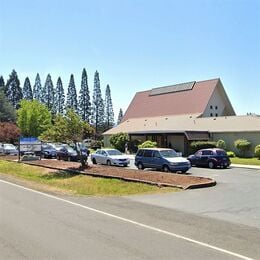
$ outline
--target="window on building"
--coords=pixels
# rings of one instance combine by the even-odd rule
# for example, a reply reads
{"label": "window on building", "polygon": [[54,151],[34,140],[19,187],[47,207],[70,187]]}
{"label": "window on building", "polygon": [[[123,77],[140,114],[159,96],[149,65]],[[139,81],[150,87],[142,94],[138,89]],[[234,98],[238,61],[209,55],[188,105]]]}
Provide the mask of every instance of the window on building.
{"label": "window on building", "polygon": [[213,109],[213,107],[214,106],[210,105],[210,109]]}
{"label": "window on building", "polygon": [[216,111],[218,108],[218,106],[215,106]]}
{"label": "window on building", "polygon": [[210,117],[214,116],[213,115],[213,113],[210,113]]}
{"label": "window on building", "polygon": [[215,116],[218,117],[218,113],[216,113]]}

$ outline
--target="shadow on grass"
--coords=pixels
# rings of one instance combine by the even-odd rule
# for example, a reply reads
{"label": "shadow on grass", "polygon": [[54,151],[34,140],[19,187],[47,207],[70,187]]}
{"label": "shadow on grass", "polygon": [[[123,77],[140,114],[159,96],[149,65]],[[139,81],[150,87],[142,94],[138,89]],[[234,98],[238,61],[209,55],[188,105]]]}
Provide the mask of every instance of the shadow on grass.
{"label": "shadow on grass", "polygon": [[56,171],[58,172],[49,173],[41,176],[41,179],[47,180],[60,179],[67,179],[72,178],[78,175],[79,175],[81,174],[76,172],[62,171]]}

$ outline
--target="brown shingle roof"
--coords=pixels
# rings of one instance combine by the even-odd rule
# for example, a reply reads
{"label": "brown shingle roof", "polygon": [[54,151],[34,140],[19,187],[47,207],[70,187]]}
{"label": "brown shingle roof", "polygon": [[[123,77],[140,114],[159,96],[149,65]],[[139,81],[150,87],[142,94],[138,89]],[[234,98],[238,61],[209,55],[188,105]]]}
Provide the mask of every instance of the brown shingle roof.
{"label": "brown shingle roof", "polygon": [[131,118],[152,117],[167,115],[197,114],[202,114],[204,111],[215,88],[220,80],[218,79],[213,79],[204,81],[196,82],[191,90],[170,93],[158,95],[150,95],[151,90],[141,92],[137,92],[135,96],[129,106],[124,116],[123,121]]}

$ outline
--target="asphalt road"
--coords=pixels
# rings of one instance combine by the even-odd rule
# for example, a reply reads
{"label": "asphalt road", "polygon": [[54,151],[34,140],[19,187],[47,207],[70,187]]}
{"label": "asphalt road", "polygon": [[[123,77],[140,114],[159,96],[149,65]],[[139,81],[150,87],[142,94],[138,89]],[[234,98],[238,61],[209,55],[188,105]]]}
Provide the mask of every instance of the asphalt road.
{"label": "asphalt road", "polygon": [[[101,198],[95,197],[58,197],[37,192],[0,180],[0,259],[7,259],[246,259],[251,258],[260,260],[260,250],[259,246],[260,236],[259,221],[258,217],[252,222],[238,221],[234,218],[220,217],[216,212],[210,213],[212,204],[217,208],[227,210],[229,205],[227,201],[233,201],[239,209],[240,201],[226,192],[234,185],[240,186],[245,176],[249,174],[251,188],[247,188],[245,192],[249,194],[247,199],[249,203],[254,198],[257,215],[259,211],[259,191],[252,196],[249,191],[253,188],[259,188],[259,173],[254,172],[233,172],[232,169],[222,178],[222,171],[211,171],[215,178],[220,178],[217,186],[212,188],[188,191],[171,194],[158,195]],[[206,169],[199,169],[193,168],[194,174],[208,174]],[[248,211],[252,210],[253,205],[249,204]],[[243,213],[237,219],[244,218]],[[222,192],[222,198],[217,197]]]}

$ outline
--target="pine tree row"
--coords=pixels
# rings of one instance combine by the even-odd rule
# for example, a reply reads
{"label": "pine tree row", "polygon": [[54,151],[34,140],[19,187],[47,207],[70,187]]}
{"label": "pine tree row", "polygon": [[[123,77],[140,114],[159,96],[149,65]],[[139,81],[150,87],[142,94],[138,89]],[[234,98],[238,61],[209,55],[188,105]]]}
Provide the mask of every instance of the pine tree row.
{"label": "pine tree row", "polygon": [[[9,101],[15,109],[19,109],[19,104],[22,99],[31,100],[36,99],[43,103],[53,115],[60,114],[65,114],[66,110],[72,109],[81,116],[82,119],[95,127],[97,133],[109,129],[114,126],[114,114],[110,86],[106,85],[105,99],[102,98],[99,75],[99,74],[96,70],[94,77],[94,83],[92,103],[90,99],[90,93],[88,85],[88,79],[85,67],[82,72],[80,92],[78,97],[73,74],[71,74],[67,91],[66,102],[65,99],[65,94],[63,84],[61,78],[59,77],[56,84],[56,89],[54,86],[50,75],[48,73],[44,86],[42,86],[39,73],[37,73],[33,88],[28,77],[26,78],[22,89],[20,86],[20,82],[17,74],[15,70],[12,71],[6,84],[2,76],[0,76],[0,88],[4,93]],[[117,123],[120,123],[124,112],[120,109]]]}

